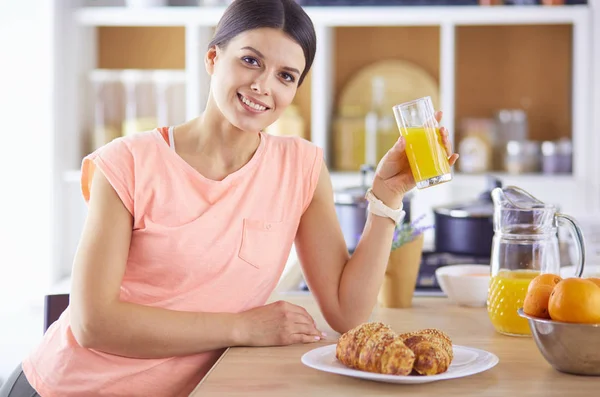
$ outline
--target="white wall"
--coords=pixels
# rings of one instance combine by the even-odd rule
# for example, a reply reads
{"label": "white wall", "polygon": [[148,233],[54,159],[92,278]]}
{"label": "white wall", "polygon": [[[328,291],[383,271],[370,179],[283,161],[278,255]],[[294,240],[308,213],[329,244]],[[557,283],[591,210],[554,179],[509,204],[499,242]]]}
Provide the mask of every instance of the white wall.
{"label": "white wall", "polygon": [[[53,110],[53,38],[53,0],[0,0],[0,181],[1,185],[0,202],[0,378],[5,378],[41,335],[42,329],[41,305],[44,290],[48,286],[52,255],[52,141],[54,125]],[[31,302],[39,304],[38,308],[32,307]]]}

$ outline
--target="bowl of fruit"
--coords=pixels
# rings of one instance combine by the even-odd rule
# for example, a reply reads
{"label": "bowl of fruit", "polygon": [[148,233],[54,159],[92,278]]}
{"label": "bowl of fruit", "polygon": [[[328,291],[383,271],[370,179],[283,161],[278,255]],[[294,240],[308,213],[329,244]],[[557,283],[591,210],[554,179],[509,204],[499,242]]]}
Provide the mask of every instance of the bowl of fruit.
{"label": "bowl of fruit", "polygon": [[527,319],[535,342],[540,352],[547,362],[558,371],[571,374],[600,376],[600,278],[589,277],[585,278],[579,278],[575,277],[563,278],[559,275],[546,273],[539,275],[531,281],[522,308],[518,310],[519,315]]}

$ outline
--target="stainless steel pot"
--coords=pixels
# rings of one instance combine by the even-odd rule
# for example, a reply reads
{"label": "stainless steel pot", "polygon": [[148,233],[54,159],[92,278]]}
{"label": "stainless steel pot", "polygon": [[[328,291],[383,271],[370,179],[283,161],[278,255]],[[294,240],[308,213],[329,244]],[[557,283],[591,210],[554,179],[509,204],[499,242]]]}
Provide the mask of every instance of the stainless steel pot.
{"label": "stainless steel pot", "polygon": [[488,180],[488,187],[486,191],[480,194],[478,198],[472,201],[441,206],[433,208],[435,225],[434,235],[436,252],[442,252],[482,257],[490,257],[493,237],[493,221],[494,207],[491,197],[491,190],[495,187],[500,187],[501,183],[498,179],[491,177]]}
{"label": "stainless steel pot", "polygon": [[[353,253],[363,232],[366,223],[368,202],[365,198],[365,195],[370,186],[368,182],[370,172],[374,172],[373,166],[363,165],[361,168],[361,185],[338,190],[334,192],[334,201],[337,215],[348,250]],[[410,202],[411,194],[410,192],[403,198],[403,208],[406,213],[405,220],[410,222]]]}
{"label": "stainless steel pot", "polygon": [[361,185],[356,187],[349,187],[334,192],[334,201],[337,215],[348,250],[352,252],[356,247],[366,223],[368,202],[365,198],[365,194],[369,187],[367,183],[367,173],[373,170],[371,166],[361,166]]}

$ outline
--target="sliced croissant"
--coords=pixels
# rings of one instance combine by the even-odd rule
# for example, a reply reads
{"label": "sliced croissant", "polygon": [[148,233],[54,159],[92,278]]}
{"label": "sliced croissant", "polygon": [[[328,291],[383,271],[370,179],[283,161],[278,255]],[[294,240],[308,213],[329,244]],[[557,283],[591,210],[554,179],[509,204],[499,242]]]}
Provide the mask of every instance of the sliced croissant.
{"label": "sliced croissant", "polygon": [[336,358],[349,367],[365,371],[384,374],[401,375],[407,375],[411,373],[415,359],[415,355],[389,327],[382,323],[376,322],[363,324],[343,334],[338,341],[336,348]]}

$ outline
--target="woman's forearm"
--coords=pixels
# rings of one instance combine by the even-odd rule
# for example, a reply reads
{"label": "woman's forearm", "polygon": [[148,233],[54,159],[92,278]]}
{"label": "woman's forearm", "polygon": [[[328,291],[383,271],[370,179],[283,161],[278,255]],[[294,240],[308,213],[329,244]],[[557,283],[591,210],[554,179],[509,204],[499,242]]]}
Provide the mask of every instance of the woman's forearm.
{"label": "woman's forearm", "polygon": [[344,328],[350,328],[363,322],[367,321],[376,303],[379,289],[383,281],[390,253],[395,225],[391,219],[369,214],[362,236],[354,252],[345,266],[341,277],[339,289],[339,303],[342,316],[349,324]]}
{"label": "woman's forearm", "polygon": [[85,347],[117,355],[136,358],[160,358],[194,354],[227,347],[237,344],[237,337],[234,332],[236,328],[235,321],[235,314],[223,313],[205,313],[183,312],[145,306],[124,302],[119,302],[97,314],[86,324],[72,327],[76,340]]}

